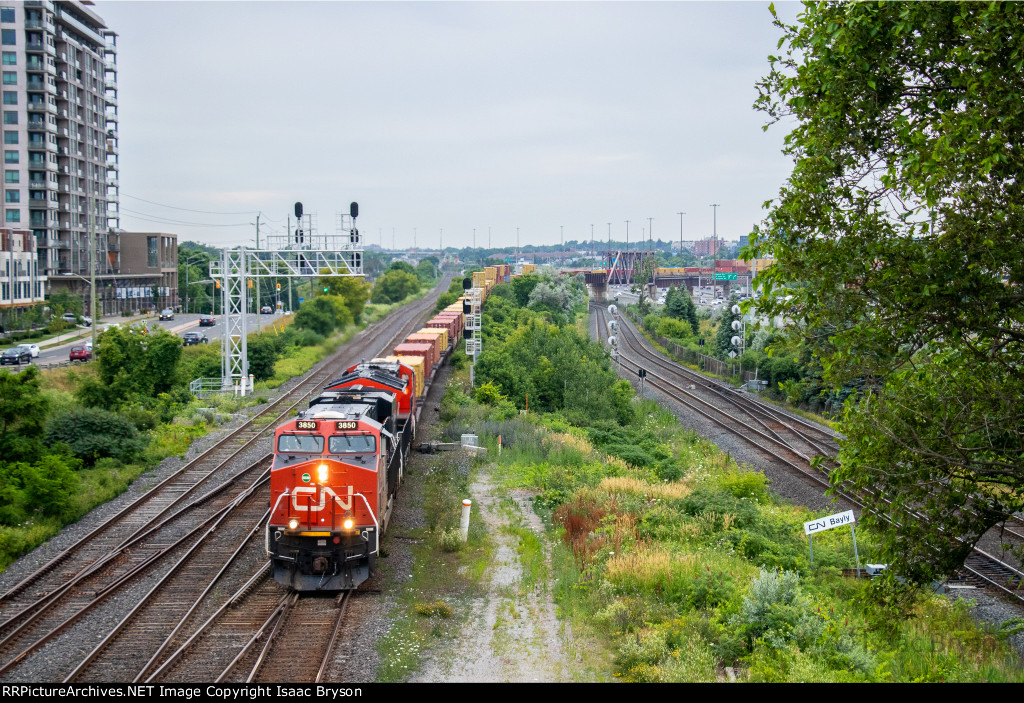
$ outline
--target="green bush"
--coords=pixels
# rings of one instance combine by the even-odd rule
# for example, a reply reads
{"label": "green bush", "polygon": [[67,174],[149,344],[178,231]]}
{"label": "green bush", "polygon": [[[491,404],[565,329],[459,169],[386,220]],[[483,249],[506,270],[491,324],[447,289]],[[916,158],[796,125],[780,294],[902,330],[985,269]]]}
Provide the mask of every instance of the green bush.
{"label": "green bush", "polygon": [[99,457],[112,457],[124,460],[129,460],[138,455],[145,448],[146,438],[140,434],[132,422],[112,412],[96,408],[85,408],[55,415],[47,422],[45,434],[47,444],[51,446],[57,443],[66,444],[73,455],[92,465]]}
{"label": "green bush", "polygon": [[274,377],[274,366],[279,356],[277,335],[264,334],[251,336],[247,342],[247,354],[249,371],[254,377],[256,381],[262,381]]}

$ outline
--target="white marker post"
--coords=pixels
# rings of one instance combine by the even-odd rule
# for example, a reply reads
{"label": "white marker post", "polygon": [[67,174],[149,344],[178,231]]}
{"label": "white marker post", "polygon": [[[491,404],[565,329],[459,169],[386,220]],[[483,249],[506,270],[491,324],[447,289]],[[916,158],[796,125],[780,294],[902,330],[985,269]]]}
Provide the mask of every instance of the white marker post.
{"label": "white marker post", "polygon": [[461,535],[461,539],[464,543],[468,541],[468,533],[470,521],[470,514],[472,502],[469,498],[462,501],[462,508],[460,528]]}
{"label": "white marker post", "polygon": [[860,576],[859,557],[854,526],[855,522],[855,516],[853,510],[843,512],[810,521],[804,523],[804,530],[809,539],[811,565],[813,568],[813,534],[838,527],[849,525],[853,539],[858,579]]}

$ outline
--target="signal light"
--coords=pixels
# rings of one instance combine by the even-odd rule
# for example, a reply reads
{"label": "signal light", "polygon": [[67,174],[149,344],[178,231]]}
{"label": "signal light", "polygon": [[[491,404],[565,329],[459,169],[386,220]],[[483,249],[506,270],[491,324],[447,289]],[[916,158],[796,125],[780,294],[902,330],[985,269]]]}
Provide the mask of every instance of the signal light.
{"label": "signal light", "polygon": [[318,467],[318,478],[320,483],[326,483],[329,477],[328,468],[327,464],[320,464]]}
{"label": "signal light", "polygon": [[253,281],[251,279],[247,281],[248,285],[248,286],[250,289],[254,287],[253,285]]}
{"label": "signal light", "polygon": [[276,284],[276,288],[279,292],[281,289],[281,284],[279,283]]}
{"label": "signal light", "polygon": [[323,292],[325,293],[329,292],[329,288],[328,286],[324,286],[323,288]]}

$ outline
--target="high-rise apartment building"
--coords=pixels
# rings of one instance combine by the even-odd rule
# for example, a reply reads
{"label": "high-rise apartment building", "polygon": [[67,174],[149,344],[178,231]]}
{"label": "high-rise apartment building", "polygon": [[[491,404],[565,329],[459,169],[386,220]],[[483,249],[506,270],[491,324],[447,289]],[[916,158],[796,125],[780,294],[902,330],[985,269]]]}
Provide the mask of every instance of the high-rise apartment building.
{"label": "high-rise apartment building", "polygon": [[2,55],[2,120],[4,163],[2,227],[31,230],[36,248],[39,275],[49,282],[50,290],[66,289],[87,296],[90,267],[90,214],[96,235],[96,274],[99,279],[115,276],[119,270],[119,228],[116,35],[91,8],[93,2],[52,2],[48,0],[0,0],[0,51]]}

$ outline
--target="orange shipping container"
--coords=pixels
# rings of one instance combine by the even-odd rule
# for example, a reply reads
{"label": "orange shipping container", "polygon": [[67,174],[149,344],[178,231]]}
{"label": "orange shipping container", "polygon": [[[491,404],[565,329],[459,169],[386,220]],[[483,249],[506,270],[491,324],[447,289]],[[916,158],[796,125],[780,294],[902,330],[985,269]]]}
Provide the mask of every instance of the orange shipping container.
{"label": "orange shipping container", "polygon": [[432,367],[437,365],[440,361],[442,349],[440,343],[440,337],[436,335],[426,335],[414,333],[406,336],[405,343],[414,344],[430,344],[431,350],[429,357]]}
{"label": "orange shipping container", "polygon": [[439,337],[440,343],[440,348],[443,354],[448,349],[449,339],[448,330],[444,328],[425,327],[417,331],[416,335],[433,335]]}

